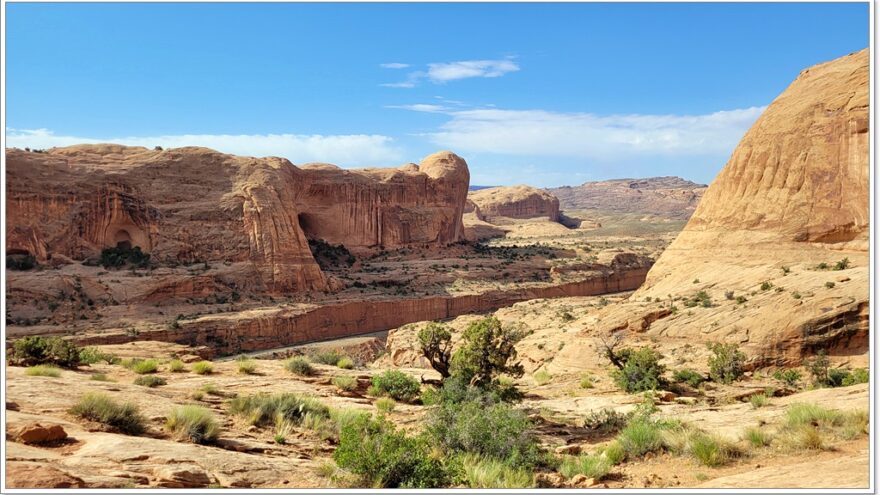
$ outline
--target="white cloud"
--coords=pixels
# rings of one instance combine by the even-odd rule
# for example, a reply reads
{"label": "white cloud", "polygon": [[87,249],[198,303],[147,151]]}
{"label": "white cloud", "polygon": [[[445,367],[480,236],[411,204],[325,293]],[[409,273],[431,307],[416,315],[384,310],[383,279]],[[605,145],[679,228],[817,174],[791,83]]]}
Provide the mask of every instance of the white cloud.
{"label": "white cloud", "polygon": [[286,134],[225,135],[199,134],[127,137],[121,138],[99,138],[57,135],[48,129],[22,130],[6,128],[7,147],[49,148],[88,143],[114,143],[136,146],[173,148],[187,146],[199,146],[211,148],[222,152],[250,156],[277,156],[286,157],[294,163],[304,163],[316,161],[335,163],[341,166],[357,167],[394,164],[402,160],[404,153],[394,145],[392,138],[384,135],[308,135]]}
{"label": "white cloud", "polygon": [[405,82],[391,83],[384,83],[380,85],[384,87],[395,88],[411,88],[415,87],[415,83],[414,82],[404,81]]}
{"label": "white cloud", "polygon": [[519,66],[513,61],[508,59],[502,60],[481,60],[461,61],[446,63],[432,63],[428,65],[427,77],[434,83],[444,83],[449,81],[475,77],[486,78],[500,77],[510,72],[514,72],[520,70]]}
{"label": "white cloud", "polygon": [[414,111],[418,112],[431,113],[444,113],[448,110],[447,107],[441,105],[427,104],[413,104],[411,105],[399,105],[387,106],[386,108],[402,109]]}
{"label": "white cloud", "polygon": [[[539,110],[510,110],[486,108],[443,112],[451,118],[436,131],[425,135],[435,144],[458,151],[512,155],[561,156],[607,160],[630,156],[724,154],[729,153],[765,107],[753,107],[700,115],[653,115],[639,114],[602,116],[588,113],[564,113]],[[435,105],[417,105],[400,107],[410,110],[436,113]]]}
{"label": "white cloud", "polygon": [[396,62],[392,63],[386,63],[380,64],[381,69],[382,68],[389,69],[402,69],[410,67],[410,65],[405,63],[399,63]]}
{"label": "white cloud", "polygon": [[[435,84],[444,84],[451,81],[469,78],[493,78],[500,77],[508,73],[520,70],[520,66],[510,58],[495,60],[473,60],[437,63],[427,63],[427,71],[416,71],[408,73],[406,80],[401,82],[380,84],[382,86],[396,88],[412,88],[422,81],[427,80]],[[382,64],[383,67],[392,64]]]}

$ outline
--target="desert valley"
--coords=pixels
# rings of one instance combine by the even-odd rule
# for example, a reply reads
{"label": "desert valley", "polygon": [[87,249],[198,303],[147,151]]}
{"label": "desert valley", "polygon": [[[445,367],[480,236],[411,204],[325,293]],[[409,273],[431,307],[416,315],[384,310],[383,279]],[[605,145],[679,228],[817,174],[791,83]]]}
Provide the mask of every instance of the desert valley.
{"label": "desert valley", "polygon": [[869,483],[869,54],[867,49],[803,70],[750,127],[717,177],[707,186],[676,177],[626,178],[544,189],[528,185],[472,188],[468,158],[446,150],[390,168],[349,169],[326,163],[294,164],[283,158],[234,156],[198,146],[168,149],[104,144],[6,150],[6,486],[12,488],[209,488],[453,487],[486,488],[866,488]]}

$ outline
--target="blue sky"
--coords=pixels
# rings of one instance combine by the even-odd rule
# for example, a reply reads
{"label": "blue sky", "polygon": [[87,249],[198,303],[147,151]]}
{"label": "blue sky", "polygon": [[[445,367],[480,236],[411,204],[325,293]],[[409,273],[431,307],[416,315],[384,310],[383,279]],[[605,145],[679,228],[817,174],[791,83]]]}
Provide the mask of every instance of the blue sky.
{"label": "blue sky", "polygon": [[288,4],[7,4],[6,135],[8,146],[50,147],[85,142],[118,142],[148,146],[202,145],[237,154],[285,156],[295,163],[323,161],[346,167],[391,166],[420,159],[433,151],[449,148],[469,160],[473,184],[526,184],[553,186],[608,178],[677,175],[701,182],[711,182],[750,123],[804,68],[868,47],[869,4]]}

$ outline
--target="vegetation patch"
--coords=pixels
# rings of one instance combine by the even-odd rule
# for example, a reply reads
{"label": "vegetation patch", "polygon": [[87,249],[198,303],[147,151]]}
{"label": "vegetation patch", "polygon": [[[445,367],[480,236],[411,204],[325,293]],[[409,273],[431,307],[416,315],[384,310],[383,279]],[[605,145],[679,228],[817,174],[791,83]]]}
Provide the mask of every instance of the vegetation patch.
{"label": "vegetation patch", "polygon": [[387,370],[380,374],[373,376],[372,381],[371,394],[381,396],[388,396],[396,400],[404,402],[411,402],[418,398],[420,393],[420,386],[419,382],[407,374],[397,370]]}
{"label": "vegetation patch", "polygon": [[120,404],[105,394],[99,393],[86,393],[70,410],[70,414],[89,420],[101,423],[125,434],[138,435],[145,431],[145,420],[135,405],[131,403]]}
{"label": "vegetation patch", "polygon": [[168,384],[167,383],[166,380],[160,377],[152,375],[147,375],[145,376],[141,376],[135,379],[133,383],[136,385],[143,386],[151,388]]}
{"label": "vegetation patch", "polygon": [[208,410],[199,406],[188,405],[175,408],[169,413],[165,424],[166,428],[175,438],[201,444],[213,443],[219,435],[220,428],[213,414]]}
{"label": "vegetation patch", "polygon": [[209,361],[200,361],[192,364],[192,372],[201,375],[207,375],[213,373],[213,364]]}
{"label": "vegetation patch", "polygon": [[37,376],[58,378],[61,374],[60,370],[57,366],[49,365],[38,365],[29,367],[25,371],[26,376]]}
{"label": "vegetation patch", "polygon": [[311,376],[315,374],[314,368],[305,357],[298,356],[294,356],[284,362],[284,368],[291,373],[301,376]]}

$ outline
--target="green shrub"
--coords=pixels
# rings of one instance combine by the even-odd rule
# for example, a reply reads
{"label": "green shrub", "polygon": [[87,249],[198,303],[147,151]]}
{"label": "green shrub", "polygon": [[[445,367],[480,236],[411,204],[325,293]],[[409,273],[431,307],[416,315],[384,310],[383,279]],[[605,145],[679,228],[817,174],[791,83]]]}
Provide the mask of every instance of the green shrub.
{"label": "green shrub", "polygon": [[626,428],[622,430],[617,440],[623,448],[629,458],[635,458],[640,457],[649,452],[653,452],[662,449],[663,443],[658,425],[649,420],[636,420],[631,422]]}
{"label": "green shrub", "polygon": [[686,383],[690,386],[696,388],[705,381],[705,377],[700,373],[690,369],[679,369],[674,372],[673,376],[673,380],[678,383]]}
{"label": "green shrub", "polygon": [[773,378],[782,382],[786,385],[790,387],[796,387],[801,378],[801,373],[794,369],[786,369],[784,370],[778,370],[773,373]]}
{"label": "green shrub", "polygon": [[743,439],[749,443],[752,447],[759,448],[770,445],[772,438],[770,434],[759,428],[752,427],[747,429],[746,429],[743,435]]}
{"label": "green shrub", "polygon": [[86,347],[79,350],[79,362],[83,364],[95,364],[100,362],[104,362],[108,364],[112,364],[118,361],[118,358],[112,354],[106,353],[95,347]]}
{"label": "green shrub", "polygon": [[497,400],[487,393],[472,395],[469,399],[457,402],[443,401],[441,406],[431,411],[427,420],[426,433],[432,445],[438,445],[451,453],[471,453],[504,461],[509,465],[515,467],[530,468],[536,464],[538,457],[537,443],[530,432],[532,424],[525,413]]}
{"label": "green shrub", "polygon": [[134,382],[135,385],[143,386],[151,388],[167,384],[166,380],[160,377],[151,375],[147,375],[145,376],[141,376],[135,379]]}
{"label": "green shrub", "polygon": [[339,361],[343,357],[335,350],[326,350],[322,351],[318,351],[310,355],[309,357],[313,362],[332,366],[336,366]]}
{"label": "green shrub", "polygon": [[736,303],[739,304],[743,304],[749,300],[744,296],[741,295],[736,297]]}
{"label": "green shrub", "polygon": [[169,371],[177,373],[178,372],[185,372],[186,370],[184,363],[178,359],[172,359],[169,363]]}
{"label": "green shrub", "polygon": [[666,385],[662,375],[665,371],[665,367],[658,362],[662,359],[661,354],[647,346],[637,349],[625,349],[620,352],[617,357],[622,362],[622,367],[612,371],[612,378],[621,389],[627,392],[632,393],[658,389]]}
{"label": "green shrub", "polygon": [[356,378],[352,376],[344,375],[334,376],[330,383],[336,386],[340,390],[350,392],[356,390],[358,386],[358,382]]}
{"label": "green shrub", "polygon": [[308,361],[308,360],[300,356],[294,356],[284,362],[284,366],[286,370],[297,375],[304,376],[310,376],[314,374],[315,370]]}
{"label": "green shrub", "polygon": [[219,425],[211,412],[203,407],[191,405],[185,405],[173,409],[169,414],[165,423],[166,428],[173,436],[179,440],[185,440],[200,444],[205,444],[214,442],[218,437],[220,429]]}
{"label": "green shrub", "polygon": [[213,364],[209,361],[200,361],[192,364],[192,371],[199,375],[207,375],[213,373]]}
{"label": "green shrub", "polygon": [[753,408],[756,409],[760,408],[768,404],[769,400],[765,394],[754,394],[749,397],[749,401]]}
{"label": "green shrub", "polygon": [[844,386],[848,386],[856,384],[867,383],[869,382],[870,376],[868,370],[863,368],[859,368],[852,371],[850,375],[849,375],[843,379],[841,385]]}
{"label": "green shrub", "polygon": [[242,374],[253,375],[256,371],[256,361],[252,359],[244,357],[240,357],[236,360],[237,364],[238,373]]}
{"label": "green shrub", "polygon": [[260,426],[275,425],[282,421],[288,421],[294,424],[300,424],[306,414],[310,414],[325,418],[330,417],[330,411],[328,407],[316,399],[292,393],[283,393],[279,394],[259,394],[236,397],[229,402],[229,413],[244,417],[252,424]]}
{"label": "green shrub", "polygon": [[620,413],[612,409],[605,408],[599,411],[592,410],[584,419],[584,426],[585,428],[605,434],[615,433],[625,428],[629,419],[629,415]]}
{"label": "green shrub", "polygon": [[828,358],[824,349],[820,349],[814,357],[805,361],[804,365],[813,378],[814,384],[818,386],[823,386],[829,384],[829,375],[830,361]]}
{"label": "green shrub", "polygon": [[522,331],[503,327],[498,319],[494,317],[489,317],[471,323],[463,332],[461,345],[452,357],[451,364],[451,375],[457,375],[478,387],[487,388],[492,386],[499,375],[506,375],[516,378],[521,377],[524,371],[522,365],[516,361],[517,353],[515,346],[526,334]]}
{"label": "green shrub", "polygon": [[829,281],[825,283],[825,287],[831,289],[835,287],[835,282],[833,282]]}
{"label": "green shrub", "polygon": [[745,355],[738,348],[737,344],[723,344],[716,343],[707,345],[713,354],[708,360],[709,370],[709,375],[712,380],[720,383],[729,384],[741,378],[744,373]]}
{"label": "green shrub", "polygon": [[126,434],[137,435],[145,431],[145,421],[134,404],[129,403],[119,404],[105,394],[99,393],[86,393],[70,410],[70,414],[89,420],[104,424]]}
{"label": "green shrub", "polygon": [[131,248],[117,246],[102,250],[101,255],[100,264],[105,268],[117,268],[128,265],[138,268],[145,268],[149,266],[150,254],[144,253],[138,245]]}
{"label": "green shrub", "polygon": [[13,254],[6,256],[6,268],[10,270],[21,271],[29,270],[37,266],[37,262],[34,256],[27,254]]}
{"label": "green shrub", "polygon": [[771,289],[772,287],[773,289],[773,284],[768,281],[763,281],[760,287],[762,291],[766,291]]}
{"label": "green shrub", "polygon": [[449,482],[449,476],[442,462],[432,455],[426,443],[420,439],[409,437],[404,433],[396,430],[392,424],[382,419],[375,420],[368,417],[360,416],[341,428],[338,447],[332,456],[339,466],[360,477],[362,485],[374,488],[433,488],[447,486]]}
{"label": "green shrub", "polygon": [[560,466],[559,471],[563,476],[570,479],[577,475],[584,475],[590,478],[600,480],[609,473],[612,465],[608,459],[598,456],[582,455],[580,456],[568,456],[564,457]]}
{"label": "green shrub", "polygon": [[52,364],[65,368],[75,368],[80,362],[80,356],[79,349],[72,343],[58,337],[45,338],[38,336],[29,336],[15,340],[8,355],[10,364],[17,366],[31,366],[41,364]]}
{"label": "green shrub", "polygon": [[354,361],[348,357],[342,357],[337,361],[336,366],[342,369],[354,369],[355,365]]}
{"label": "green shrub", "polygon": [[469,488],[482,489],[501,489],[532,488],[534,484],[534,477],[532,472],[527,469],[519,469],[511,467],[502,461],[495,459],[472,454],[466,454],[461,457],[461,462],[464,481]]}
{"label": "green shrub", "polygon": [[387,397],[383,397],[376,400],[375,403],[377,410],[383,413],[391,413],[394,409],[397,403],[392,399]]}
{"label": "green shrub", "polygon": [[97,381],[106,382],[110,381],[110,380],[106,374],[102,373],[98,373],[90,375],[90,380]]}
{"label": "green shrub", "polygon": [[833,269],[837,271],[844,270],[850,267],[850,261],[846,257],[836,263]]}
{"label": "green shrub", "polygon": [[391,397],[396,400],[404,402],[410,402],[418,398],[420,391],[420,386],[419,382],[410,376],[398,370],[387,370],[380,374],[373,376],[372,380],[373,392],[379,392],[379,395],[386,395]]}
{"label": "green shrub", "polygon": [[158,362],[153,359],[149,359],[145,360],[139,360],[133,363],[132,364],[130,370],[138,374],[147,374],[156,373],[158,370]]}
{"label": "green shrub", "polygon": [[437,322],[431,322],[418,332],[417,336],[422,354],[436,371],[440,374],[442,379],[447,379],[450,375],[450,365],[452,354],[451,334],[445,325]]}
{"label": "green shrub", "polygon": [[38,365],[29,367],[25,371],[26,376],[38,376],[58,378],[61,374],[59,368],[53,365]]}

